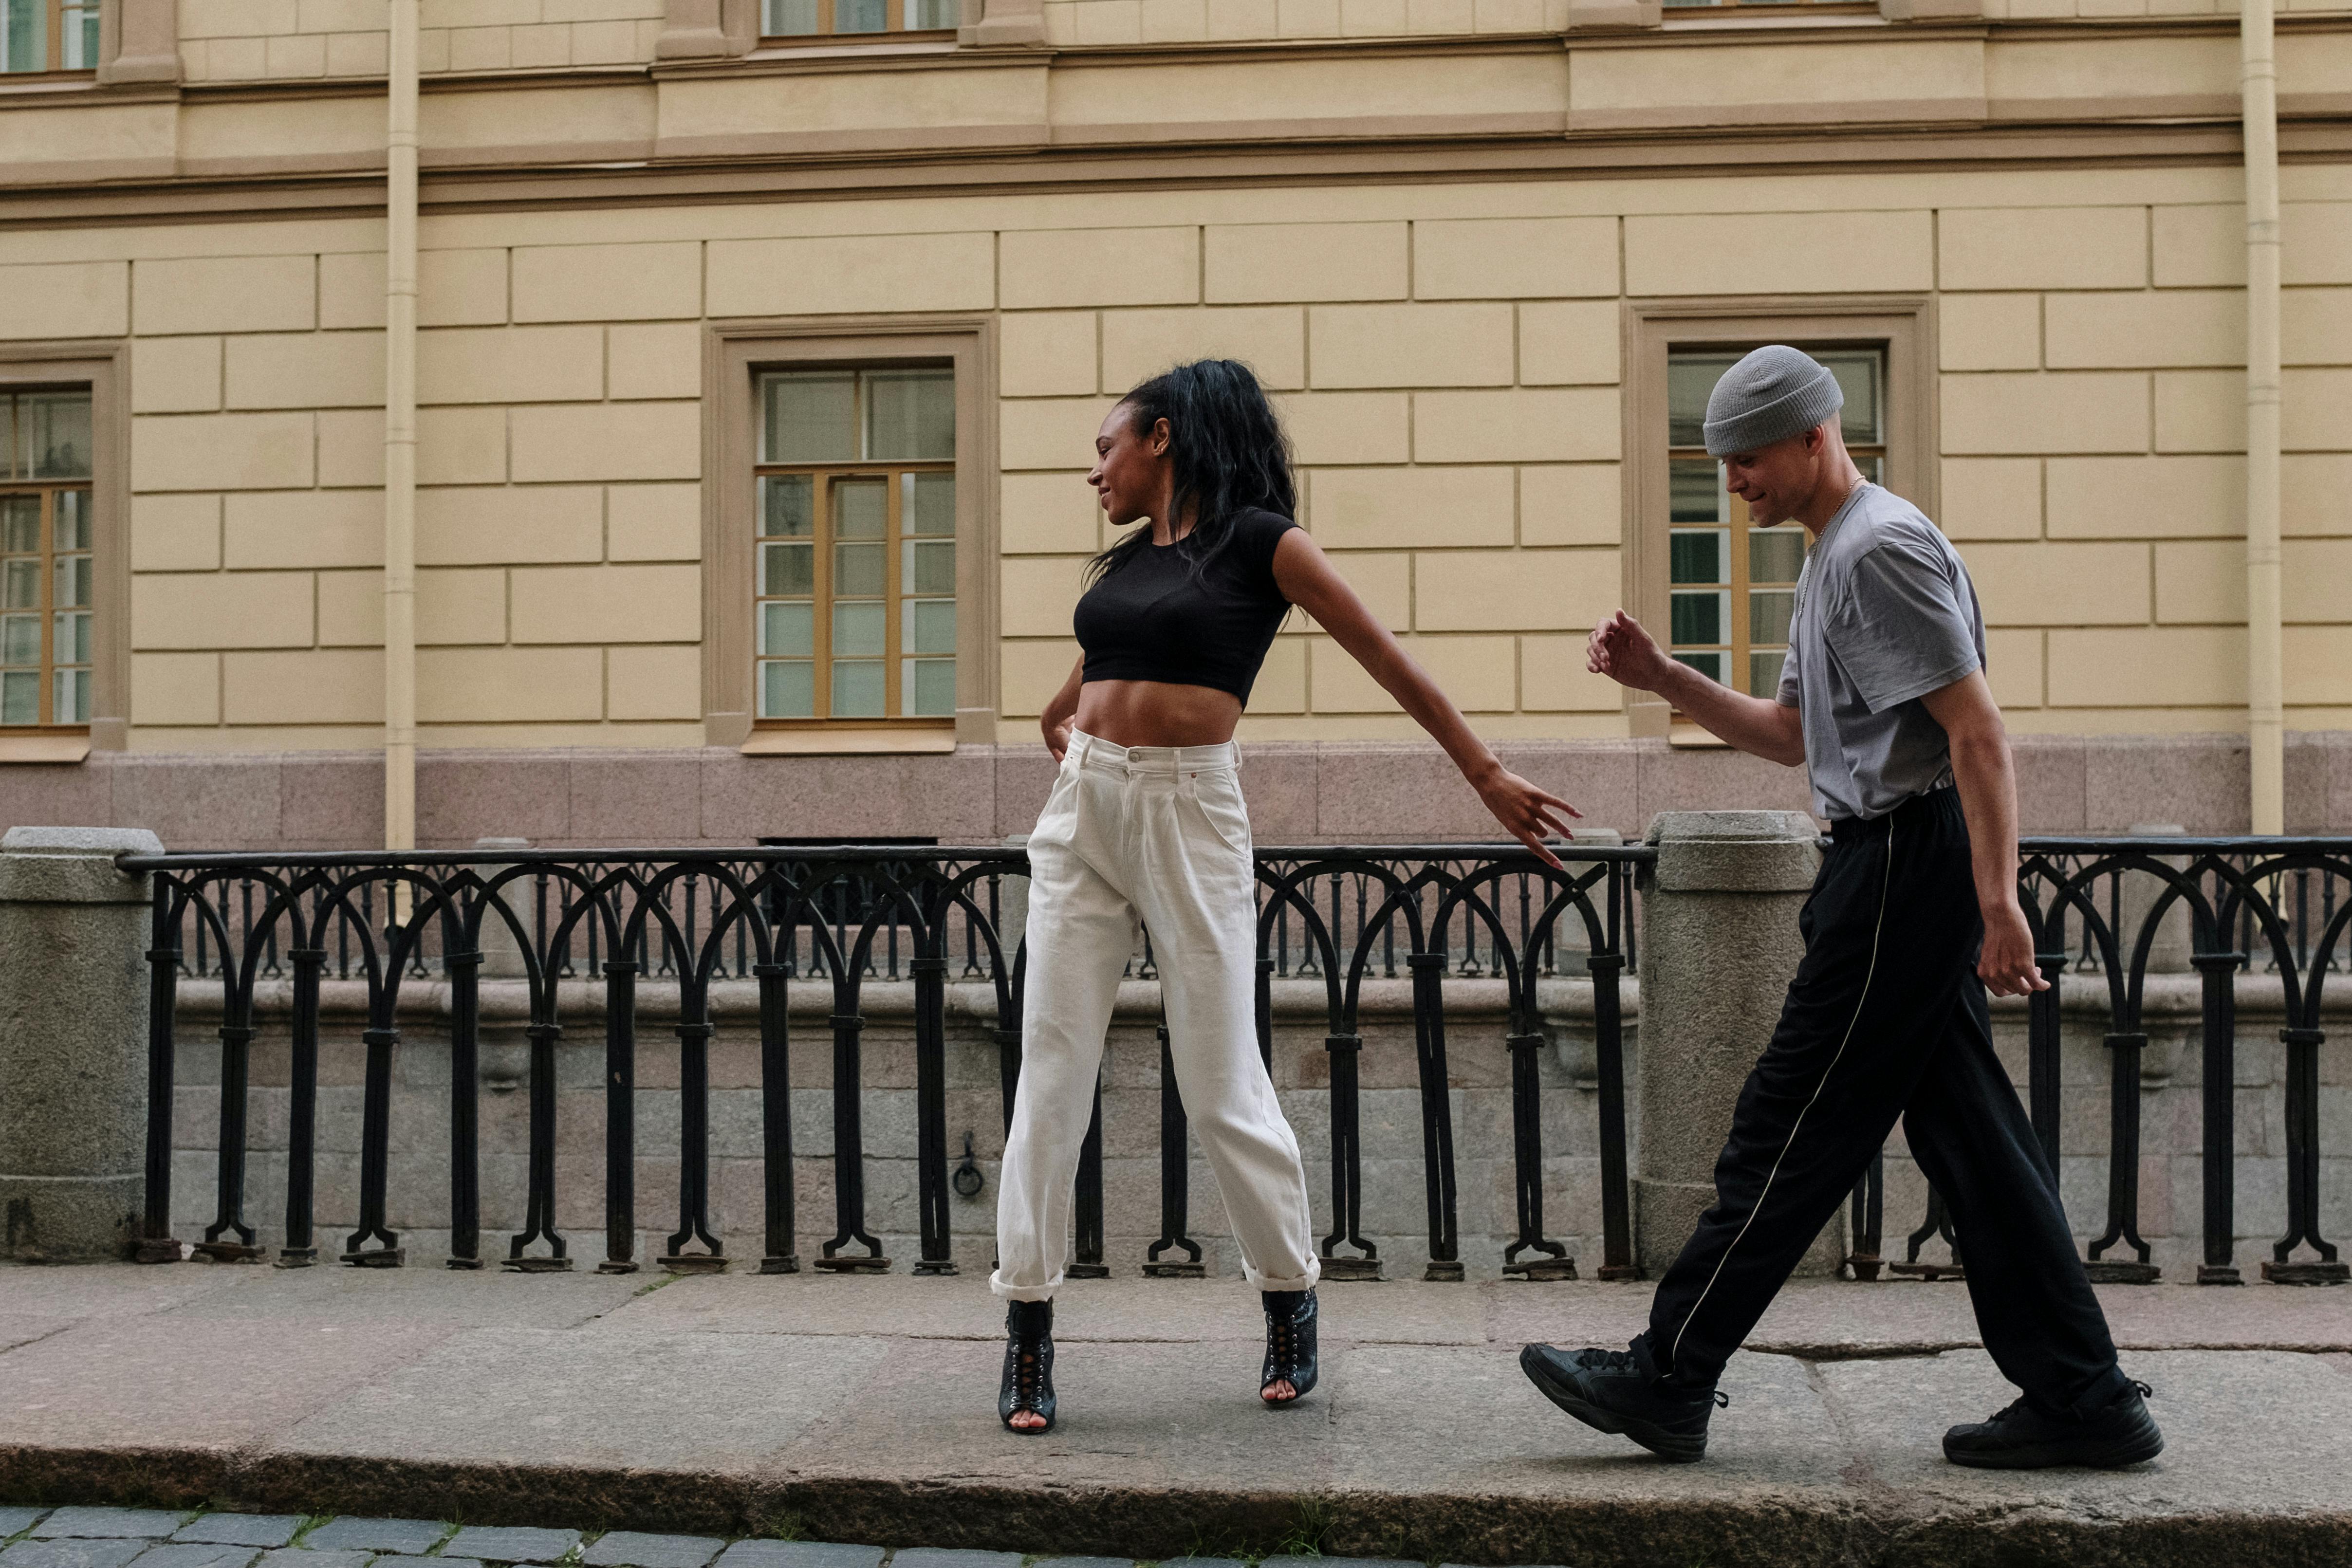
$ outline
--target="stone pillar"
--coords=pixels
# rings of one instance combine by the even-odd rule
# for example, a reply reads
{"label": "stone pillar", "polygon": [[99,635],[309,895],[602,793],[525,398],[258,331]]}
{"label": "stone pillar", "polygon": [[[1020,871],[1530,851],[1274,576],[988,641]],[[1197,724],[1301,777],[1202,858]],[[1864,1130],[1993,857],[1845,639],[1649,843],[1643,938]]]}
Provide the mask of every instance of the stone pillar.
{"label": "stone pillar", "polygon": [[146,830],[16,827],[0,840],[0,1216],[5,1216],[5,1257],[24,1262],[125,1258],[137,1237],[144,1190],[149,1006],[150,879],[122,874],[114,862],[121,854],[162,852],[161,841]]}
{"label": "stone pillar", "polygon": [[[1744,1079],[1769,1040],[1803,948],[1797,917],[1819,867],[1818,831],[1811,818],[1792,811],[1664,811],[1653,821],[1646,839],[1660,851],[1643,888],[1638,1079],[1639,1155],[1634,1184],[1636,1255],[1647,1277],[1657,1278],[1671,1264],[1715,1196],[1713,1174]],[[1834,1274],[1843,1252],[1841,1212],[1796,1270],[1801,1274]]]}

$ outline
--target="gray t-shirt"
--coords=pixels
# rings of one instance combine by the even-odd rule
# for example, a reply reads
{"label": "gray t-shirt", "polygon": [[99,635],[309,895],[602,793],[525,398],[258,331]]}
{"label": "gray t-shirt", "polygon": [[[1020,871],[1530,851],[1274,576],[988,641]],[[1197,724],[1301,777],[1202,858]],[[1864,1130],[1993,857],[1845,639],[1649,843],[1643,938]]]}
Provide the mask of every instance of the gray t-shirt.
{"label": "gray t-shirt", "polygon": [[1969,576],[1953,546],[1916,507],[1879,486],[1864,482],[1825,527],[1803,570],[1777,700],[1800,710],[1816,814],[1831,819],[1878,817],[1952,779],[1946,734],[1918,699],[1984,667],[1984,625]]}

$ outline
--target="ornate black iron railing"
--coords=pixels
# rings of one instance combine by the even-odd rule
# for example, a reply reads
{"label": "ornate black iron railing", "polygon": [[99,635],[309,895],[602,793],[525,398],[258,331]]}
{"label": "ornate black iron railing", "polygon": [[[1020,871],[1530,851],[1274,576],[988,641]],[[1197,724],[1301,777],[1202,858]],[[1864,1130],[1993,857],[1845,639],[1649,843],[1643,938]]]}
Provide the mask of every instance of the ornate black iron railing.
{"label": "ornate black iron railing", "polygon": [[[824,985],[831,1003],[834,1224],[814,1266],[841,1271],[890,1267],[867,1221],[861,1080],[862,988],[873,977],[912,982],[920,1246],[915,1273],[951,1273],[945,1097],[946,989],[951,974],[988,996],[1007,1122],[1018,1070],[1024,950],[1009,928],[1027,866],[1019,849],[791,848],[740,850],[162,855],[123,861],[155,878],[151,967],[151,1113],[142,1257],[179,1258],[171,1232],[172,1112],[181,986],[219,988],[221,1061],[215,1215],[196,1249],[222,1260],[262,1256],[246,1211],[248,1072],[259,981],[290,982],[288,1170],[281,1264],[315,1262],[321,984],[329,978],[364,983],[366,1017],[356,1225],[339,1255],[355,1266],[399,1266],[405,1251],[387,1220],[394,1064],[404,987],[447,985],[450,1266],[481,1268],[480,1005],[486,967],[521,980],[528,993],[527,1201],[503,1264],[524,1270],[572,1266],[557,1217],[557,1042],[564,1031],[565,980],[603,982],[605,1270],[637,1268],[635,1092],[641,986],[673,997],[680,1103],[678,1220],[658,1261],[680,1271],[724,1267],[724,1246],[711,1221],[710,1053],[715,983],[756,982],[765,1273],[799,1268],[790,1106],[791,986]],[[1604,1276],[1632,1273],[1619,980],[1632,962],[1633,869],[1653,854],[1642,847],[1577,845],[1558,873],[1517,846],[1270,848],[1259,852],[1258,1047],[1272,1061],[1274,978],[1320,979],[1328,1014],[1333,1229],[1322,1245],[1333,1278],[1378,1273],[1378,1248],[1364,1236],[1358,1061],[1360,991],[1367,977],[1411,977],[1432,1279],[1460,1279],[1444,981],[1450,975],[1502,980],[1507,994],[1517,1227],[1502,1265],[1529,1278],[1574,1277],[1574,1261],[1546,1229],[1538,979],[1588,974],[1592,986]],[[1202,1249],[1187,1235],[1187,1134],[1161,1030],[1161,1235],[1147,1250],[1148,1273],[1199,1272]],[[1079,1169],[1077,1272],[1104,1270],[1100,1096]]]}
{"label": "ornate black iron railing", "polygon": [[[2343,985],[2352,911],[2352,839],[2048,837],[2024,840],[2020,889],[2048,988],[2028,1005],[2028,1110],[2043,1154],[2055,1173],[2062,1155],[2061,1048],[2071,994],[2086,986],[2103,998],[2107,1069],[2106,1217],[2103,1233],[2087,1245],[2089,1271],[2102,1282],[2151,1282],[2159,1276],[2140,1226],[2143,1056],[2149,1044],[2149,977],[2168,967],[2199,976],[2201,1283],[2237,1283],[2238,1016],[2241,976],[2258,995],[2275,985],[2284,1058],[2285,1228],[2261,1268],[2265,1279],[2290,1283],[2340,1282],[2352,1273],[2321,1229],[2320,1056],[2322,1008],[2331,977]],[[1935,1276],[1964,1267],[1965,1236],[1956,1240],[1941,1196],[1929,1188],[1925,1216],[1893,1270]],[[1851,1260],[1859,1278],[1874,1278],[1881,1265],[1884,1160],[1856,1186]],[[1952,1260],[1922,1260],[1922,1247],[1940,1234]]]}

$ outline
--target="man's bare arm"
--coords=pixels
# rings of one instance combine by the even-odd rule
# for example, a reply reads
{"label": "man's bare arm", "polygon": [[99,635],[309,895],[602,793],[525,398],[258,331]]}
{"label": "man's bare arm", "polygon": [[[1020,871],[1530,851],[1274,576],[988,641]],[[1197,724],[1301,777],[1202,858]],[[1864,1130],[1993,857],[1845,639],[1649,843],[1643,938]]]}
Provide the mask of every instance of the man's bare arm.
{"label": "man's bare arm", "polygon": [[1805,759],[1800,711],[1772,699],[1753,697],[1734,691],[1667,655],[1640,624],[1621,610],[1591,633],[1588,643],[1588,668],[1630,687],[1653,692],[1714,735],[1741,750],[1786,766],[1801,766]]}
{"label": "man's bare arm", "polygon": [[1926,708],[1946,732],[1956,784],[1969,833],[1975,886],[1986,928],[1979,975],[1995,995],[2023,995],[2049,988],[2035,965],[2032,937],[2017,896],[2018,812],[2012,760],[2001,717],[1981,670],[1921,698]]}

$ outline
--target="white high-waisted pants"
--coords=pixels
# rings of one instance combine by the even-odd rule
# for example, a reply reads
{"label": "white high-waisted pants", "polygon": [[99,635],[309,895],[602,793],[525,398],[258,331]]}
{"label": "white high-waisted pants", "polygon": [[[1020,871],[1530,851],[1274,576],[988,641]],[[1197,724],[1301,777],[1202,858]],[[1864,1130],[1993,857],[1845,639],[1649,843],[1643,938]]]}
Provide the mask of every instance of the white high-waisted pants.
{"label": "white high-waisted pants", "polygon": [[1064,1281],[1076,1169],[1120,976],[1136,942],[1138,917],[1149,929],[1163,993],[1173,1064],[1182,1101],[1226,1206],[1248,1280],[1260,1291],[1305,1291],[1319,1275],[1301,1156],[1257,1050],[1255,1025],[1255,883],[1249,826],[1237,779],[1237,747],[1121,747],[1074,730],[1054,788],[1027,845],[1032,867],[1020,1076],[1001,1177],[995,1294],[1018,1301],[1049,1300]]}

